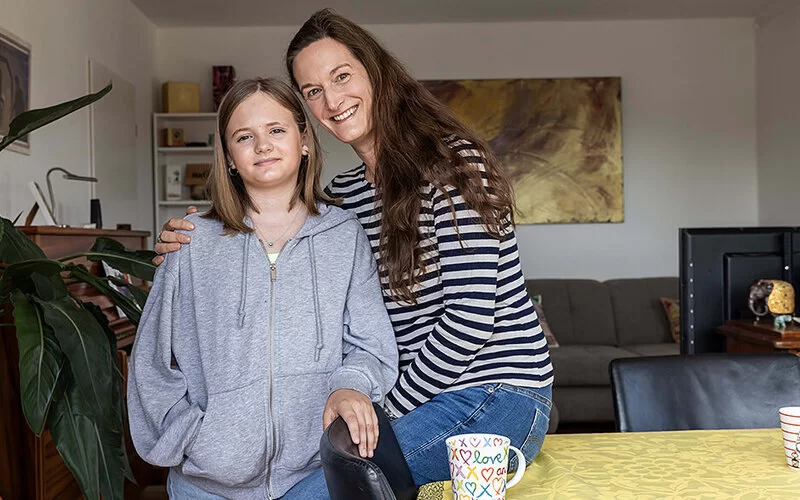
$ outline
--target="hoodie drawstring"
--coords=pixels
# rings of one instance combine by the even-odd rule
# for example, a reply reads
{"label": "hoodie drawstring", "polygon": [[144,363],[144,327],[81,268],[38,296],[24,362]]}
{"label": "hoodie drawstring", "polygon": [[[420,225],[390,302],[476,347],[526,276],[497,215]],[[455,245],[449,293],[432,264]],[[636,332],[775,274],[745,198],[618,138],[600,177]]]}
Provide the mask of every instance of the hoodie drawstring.
{"label": "hoodie drawstring", "polygon": [[[311,270],[313,302],[316,330],[315,357],[315,362],[319,362],[321,356],[321,352],[324,346],[322,321],[320,315],[320,303],[317,274],[316,258],[314,244],[314,232],[308,236],[311,266]],[[243,265],[241,287],[241,300],[238,313],[239,317],[239,329],[244,326],[246,311],[247,287],[249,260],[249,247],[253,233],[246,233],[243,250]],[[327,219],[330,226],[340,223],[341,221],[355,218],[355,216],[349,215],[342,215],[331,219]],[[324,215],[329,210],[326,206],[322,211]]]}
{"label": "hoodie drawstring", "polygon": [[252,233],[246,233],[243,248],[243,267],[241,285],[241,300],[238,313],[239,315],[239,320],[238,325],[241,329],[244,325],[246,310],[247,282],[249,251],[249,245]]}
{"label": "hoodie drawstring", "polygon": [[317,282],[317,274],[314,245],[314,235],[311,235],[309,238],[312,281],[312,291],[314,299],[314,313],[316,324],[316,335],[315,358],[315,362],[318,362],[320,358],[320,354],[323,347],[322,332],[318,291]]}

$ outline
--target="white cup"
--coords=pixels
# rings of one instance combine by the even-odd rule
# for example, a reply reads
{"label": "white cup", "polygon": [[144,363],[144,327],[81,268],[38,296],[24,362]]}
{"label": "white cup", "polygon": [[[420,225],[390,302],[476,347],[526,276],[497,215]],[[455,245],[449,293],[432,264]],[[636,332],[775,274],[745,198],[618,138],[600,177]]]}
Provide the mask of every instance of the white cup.
{"label": "white cup", "polygon": [[800,407],[784,407],[779,409],[779,415],[783,438],[783,446],[785,453],[787,465],[796,470],[800,470],[800,436]]}
{"label": "white cup", "polygon": [[[525,457],[519,449],[510,445],[510,438],[493,434],[464,434],[450,437],[446,440],[448,452],[454,500],[505,500],[506,489],[513,487],[522,479],[525,471]],[[506,481],[509,455],[509,450],[516,452],[518,467],[512,480]]]}

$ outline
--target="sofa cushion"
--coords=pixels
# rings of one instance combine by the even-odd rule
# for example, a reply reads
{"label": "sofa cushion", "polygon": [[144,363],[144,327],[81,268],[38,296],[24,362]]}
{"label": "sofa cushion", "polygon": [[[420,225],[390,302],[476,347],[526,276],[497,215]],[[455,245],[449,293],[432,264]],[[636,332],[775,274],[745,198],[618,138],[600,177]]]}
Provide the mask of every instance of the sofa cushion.
{"label": "sofa cushion", "polygon": [[656,344],[672,341],[669,324],[665,315],[659,297],[678,297],[678,279],[673,277],[668,278],[643,278],[610,280],[605,282],[610,295],[617,338],[615,345],[624,346],[643,344]]}
{"label": "sofa cushion", "polygon": [[670,331],[673,339],[676,343],[680,343],[680,307],[679,300],[675,298],[661,297],[660,299],[670,327]]}
{"label": "sofa cushion", "polygon": [[677,355],[681,354],[679,345],[673,342],[668,343],[648,344],[642,344],[619,347],[622,349],[641,356],[654,356]]}
{"label": "sofa cushion", "polygon": [[553,367],[556,387],[571,386],[599,386],[610,385],[609,364],[613,359],[629,357],[637,357],[638,355],[630,351],[611,346],[601,345],[562,345],[558,348],[550,351],[551,360]]}
{"label": "sofa cushion", "polygon": [[526,285],[529,295],[542,295],[542,303],[545,304],[548,324],[562,347],[566,345],[615,345],[617,337],[615,331],[611,300],[606,286],[602,283],[592,280],[549,279],[527,280]]}

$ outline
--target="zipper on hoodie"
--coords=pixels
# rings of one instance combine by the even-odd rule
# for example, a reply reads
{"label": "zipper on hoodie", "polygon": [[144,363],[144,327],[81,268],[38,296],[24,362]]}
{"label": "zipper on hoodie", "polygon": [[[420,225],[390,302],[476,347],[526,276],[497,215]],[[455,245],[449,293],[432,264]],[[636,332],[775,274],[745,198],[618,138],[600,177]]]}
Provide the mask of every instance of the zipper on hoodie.
{"label": "zipper on hoodie", "polygon": [[277,435],[273,411],[273,393],[274,389],[273,382],[273,377],[274,373],[273,368],[274,363],[273,350],[273,330],[274,302],[275,284],[277,277],[277,267],[275,263],[270,262],[270,296],[268,330],[269,352],[269,403],[268,412],[270,420],[270,426],[272,449],[267,462],[267,470],[266,487],[268,496],[270,500],[274,498],[271,491],[270,484],[272,463],[275,458],[278,445],[277,440]]}

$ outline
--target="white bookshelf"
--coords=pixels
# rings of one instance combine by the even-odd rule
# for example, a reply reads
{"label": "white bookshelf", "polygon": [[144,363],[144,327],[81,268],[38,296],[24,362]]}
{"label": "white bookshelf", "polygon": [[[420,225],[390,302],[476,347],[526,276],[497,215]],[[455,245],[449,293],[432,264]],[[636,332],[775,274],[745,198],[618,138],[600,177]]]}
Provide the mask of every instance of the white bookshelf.
{"label": "white bookshelf", "polygon": [[166,147],[160,144],[160,131],[165,128],[183,128],[186,142],[200,142],[209,144],[209,135],[214,133],[216,122],[216,113],[154,113],[152,128],[154,217],[153,236],[157,239],[161,226],[170,218],[184,216],[187,207],[191,205],[197,206],[200,210],[211,205],[208,200],[192,200],[189,195],[190,188],[182,185],[181,200],[166,199],[164,184],[164,169],[166,165],[183,165],[185,170],[185,163],[213,163],[213,146],[193,147]]}

